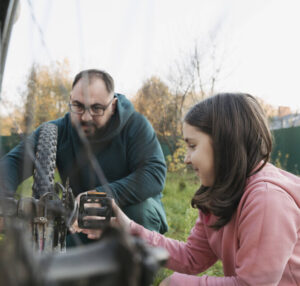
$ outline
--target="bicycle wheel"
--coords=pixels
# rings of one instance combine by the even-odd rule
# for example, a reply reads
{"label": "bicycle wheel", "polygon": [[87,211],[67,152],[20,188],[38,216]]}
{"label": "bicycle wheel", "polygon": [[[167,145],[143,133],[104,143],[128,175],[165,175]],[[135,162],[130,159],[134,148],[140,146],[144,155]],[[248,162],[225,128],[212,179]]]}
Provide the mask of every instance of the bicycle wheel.
{"label": "bicycle wheel", "polygon": [[39,135],[38,142],[36,150],[36,155],[34,165],[34,172],[33,176],[34,182],[32,187],[33,193],[33,197],[38,199],[45,193],[54,191],[54,176],[56,165],[57,136],[58,133],[56,125],[49,123],[44,123],[41,127]]}

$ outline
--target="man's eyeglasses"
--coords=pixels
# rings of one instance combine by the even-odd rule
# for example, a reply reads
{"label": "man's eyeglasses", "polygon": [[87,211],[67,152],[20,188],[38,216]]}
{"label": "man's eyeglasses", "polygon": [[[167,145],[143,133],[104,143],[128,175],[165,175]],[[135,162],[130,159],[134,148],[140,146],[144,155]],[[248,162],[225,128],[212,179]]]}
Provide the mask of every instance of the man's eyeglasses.
{"label": "man's eyeglasses", "polygon": [[84,114],[87,109],[91,116],[103,116],[105,111],[113,101],[114,98],[114,96],[106,106],[104,106],[100,104],[94,104],[88,107],[84,107],[86,106],[79,102],[77,102],[69,103],[69,107],[71,112],[82,115]]}

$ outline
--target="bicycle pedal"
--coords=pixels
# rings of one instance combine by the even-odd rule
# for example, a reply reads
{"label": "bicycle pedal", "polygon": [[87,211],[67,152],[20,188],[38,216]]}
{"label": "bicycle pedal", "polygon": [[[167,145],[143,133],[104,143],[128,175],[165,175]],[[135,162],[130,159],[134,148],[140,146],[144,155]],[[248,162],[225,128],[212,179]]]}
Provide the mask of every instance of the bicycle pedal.
{"label": "bicycle pedal", "polygon": [[[88,192],[80,197],[78,217],[78,225],[80,228],[91,229],[100,229],[106,226],[110,221],[110,220],[114,215],[112,208],[112,198],[107,197],[106,193],[100,192]],[[93,216],[93,217],[97,217],[100,219],[94,218],[88,218]],[[97,206],[90,206],[92,205],[99,205]]]}

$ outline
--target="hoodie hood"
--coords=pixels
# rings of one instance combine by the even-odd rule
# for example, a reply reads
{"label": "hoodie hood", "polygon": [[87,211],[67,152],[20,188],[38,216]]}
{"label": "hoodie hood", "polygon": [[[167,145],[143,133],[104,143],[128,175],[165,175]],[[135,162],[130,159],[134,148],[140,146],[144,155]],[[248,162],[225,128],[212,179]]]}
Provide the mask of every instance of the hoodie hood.
{"label": "hoodie hood", "polygon": [[264,168],[257,173],[253,175],[247,180],[246,187],[246,191],[243,197],[248,195],[252,191],[259,187],[259,184],[264,184],[268,183],[274,186],[274,188],[280,189],[288,193],[290,197],[294,200],[298,207],[300,208],[300,177],[288,172],[278,168],[271,164],[267,163]]}
{"label": "hoodie hood", "polygon": [[121,132],[124,127],[127,123],[129,119],[135,111],[133,106],[132,104],[124,95],[120,94],[115,94],[115,97],[118,99],[117,104],[116,111],[108,123],[103,134],[101,134],[101,137],[97,138],[97,137],[92,140],[92,142],[98,142],[108,141],[110,140]]}

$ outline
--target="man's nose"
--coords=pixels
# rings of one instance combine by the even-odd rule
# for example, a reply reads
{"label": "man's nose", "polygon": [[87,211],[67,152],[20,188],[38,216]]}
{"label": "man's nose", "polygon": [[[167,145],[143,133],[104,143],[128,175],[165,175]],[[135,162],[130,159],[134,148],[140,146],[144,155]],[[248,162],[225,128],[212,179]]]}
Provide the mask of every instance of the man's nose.
{"label": "man's nose", "polygon": [[93,119],[88,108],[86,108],[84,112],[81,116],[82,121],[91,121]]}

